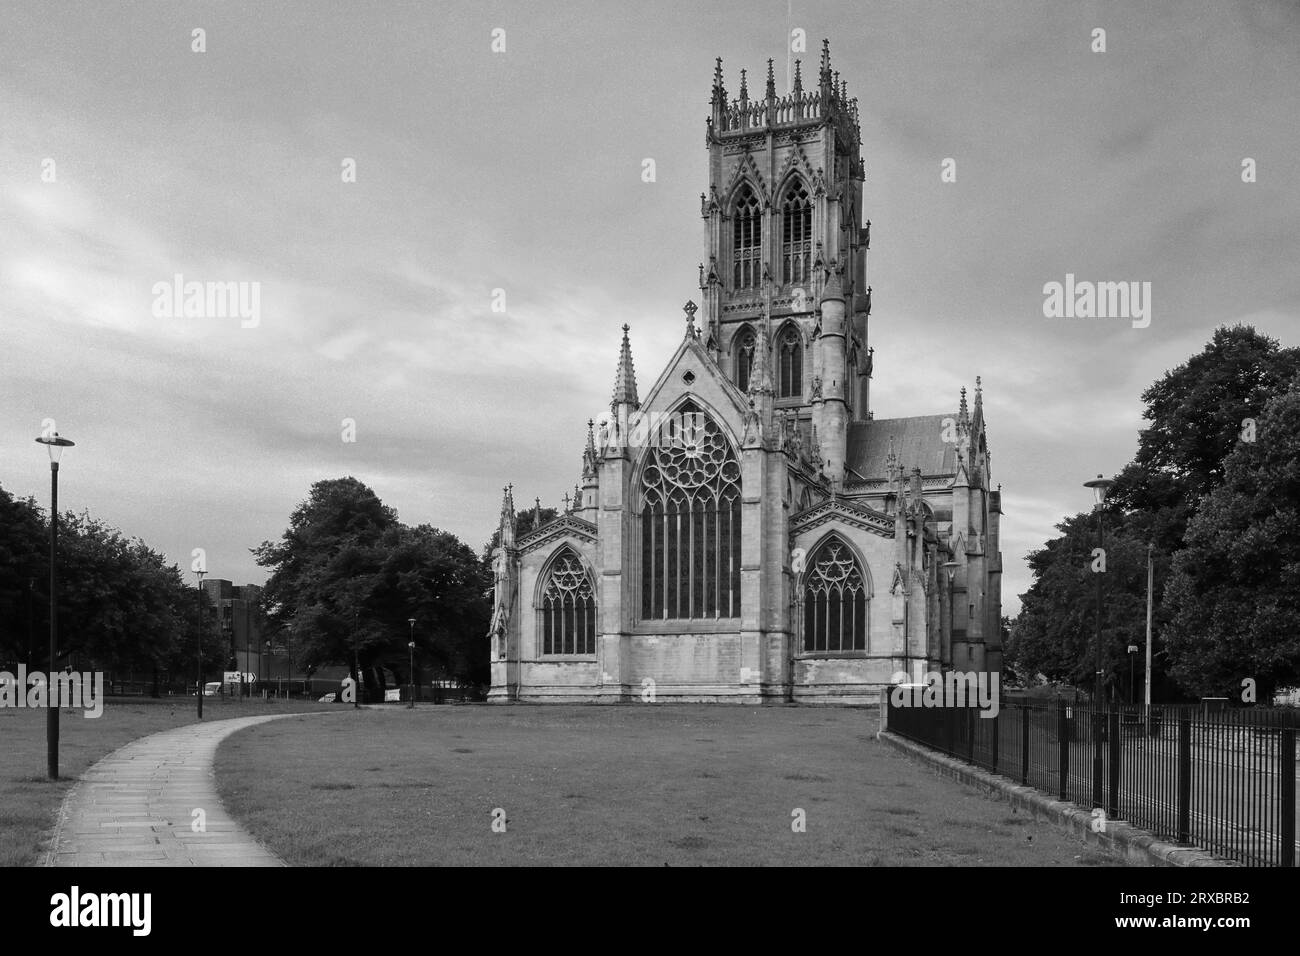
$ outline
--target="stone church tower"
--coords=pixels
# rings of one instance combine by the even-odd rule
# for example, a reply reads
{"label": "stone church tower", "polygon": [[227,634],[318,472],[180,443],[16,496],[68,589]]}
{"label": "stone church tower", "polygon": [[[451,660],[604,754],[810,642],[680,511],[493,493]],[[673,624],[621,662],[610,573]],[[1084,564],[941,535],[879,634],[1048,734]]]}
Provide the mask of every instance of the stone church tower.
{"label": "stone church tower", "polygon": [[993,490],[979,378],[971,408],[963,387],[958,408],[923,416],[876,419],[869,404],[873,356],[868,337],[872,303],[867,281],[871,223],[862,217],[864,171],[857,110],[823,43],[816,85],[806,89],[798,62],[790,94],[777,96],[770,59],[762,97],[751,99],[744,70],[736,98],[729,99],[718,60],[707,127],[708,188],[701,198],[706,260],[698,267],[702,308],[686,303],[683,341],[644,397],[638,390],[628,329],[624,324],[609,415],[588,425],[579,489],[563,515],[517,539],[512,491],[502,497],[491,631],[492,700],[821,702],[868,703],[901,672],[1001,670],[1000,490]]}

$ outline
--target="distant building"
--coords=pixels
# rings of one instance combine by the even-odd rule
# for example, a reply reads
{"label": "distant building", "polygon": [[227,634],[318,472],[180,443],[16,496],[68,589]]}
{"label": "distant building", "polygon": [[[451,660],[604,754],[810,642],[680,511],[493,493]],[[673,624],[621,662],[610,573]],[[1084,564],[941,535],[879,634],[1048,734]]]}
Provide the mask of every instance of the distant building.
{"label": "distant building", "polygon": [[233,669],[257,675],[259,682],[277,676],[286,677],[287,658],[278,661],[266,648],[264,618],[260,604],[262,587],[254,585],[235,586],[231,581],[223,579],[208,579],[203,582],[205,615],[208,623],[208,634],[218,632],[229,657],[236,665]]}

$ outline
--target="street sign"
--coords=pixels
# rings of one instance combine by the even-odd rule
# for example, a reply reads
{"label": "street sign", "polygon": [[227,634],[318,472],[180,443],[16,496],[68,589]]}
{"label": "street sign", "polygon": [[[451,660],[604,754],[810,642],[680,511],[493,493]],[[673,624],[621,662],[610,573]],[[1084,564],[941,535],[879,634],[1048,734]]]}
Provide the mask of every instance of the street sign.
{"label": "street sign", "polygon": [[[233,671],[226,671],[224,674],[224,683],[241,683],[241,672]],[[255,683],[257,679],[256,674],[250,673],[243,673],[243,681],[247,683]]]}

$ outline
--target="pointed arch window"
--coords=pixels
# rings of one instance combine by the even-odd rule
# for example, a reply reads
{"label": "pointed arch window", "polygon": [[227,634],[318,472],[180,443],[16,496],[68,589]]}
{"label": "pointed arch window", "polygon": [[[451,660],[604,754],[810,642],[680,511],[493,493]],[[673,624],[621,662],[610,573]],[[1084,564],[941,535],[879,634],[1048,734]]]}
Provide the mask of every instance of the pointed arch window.
{"label": "pointed arch window", "polygon": [[741,475],[736,453],[714,420],[691,403],[684,404],[662,432],[662,441],[649,449],[641,480],[643,504],[641,518],[641,618],[645,620],[739,618],[740,612]]}
{"label": "pointed arch window", "polygon": [[761,278],[761,205],[752,188],[746,183],[737,197],[733,213],[733,287],[737,289],[758,288]]}
{"label": "pointed arch window", "polygon": [[792,325],[787,325],[777,340],[778,398],[802,398],[803,391],[802,376],[803,364],[802,343],[798,330]]}
{"label": "pointed arch window", "polygon": [[546,655],[579,654],[595,654],[596,612],[593,583],[576,553],[566,545],[552,562],[539,607],[541,643],[541,654]]}
{"label": "pointed arch window", "polygon": [[800,181],[794,180],[782,200],[782,257],[784,282],[788,284],[804,282],[809,279],[812,229],[812,205],[805,187]]}
{"label": "pointed arch window", "polygon": [[737,387],[742,391],[747,391],[753,366],[756,338],[752,328],[744,327],[736,336],[734,352],[736,365],[735,380]]}
{"label": "pointed arch window", "polygon": [[844,542],[832,537],[819,548],[810,561],[803,592],[804,614],[804,648],[807,652],[866,651],[868,596],[863,573],[854,555]]}

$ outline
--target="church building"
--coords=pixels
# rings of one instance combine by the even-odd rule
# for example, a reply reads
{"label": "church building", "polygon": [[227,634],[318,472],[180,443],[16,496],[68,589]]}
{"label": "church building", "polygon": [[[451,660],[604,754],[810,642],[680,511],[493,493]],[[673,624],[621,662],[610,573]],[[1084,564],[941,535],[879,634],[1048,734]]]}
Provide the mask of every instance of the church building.
{"label": "church building", "polygon": [[877,418],[871,406],[869,222],[862,219],[864,173],[857,106],[833,67],[824,41],[816,85],[806,88],[797,62],[791,92],[777,96],[770,59],[762,98],[751,98],[743,70],[737,97],[729,99],[718,60],[707,123],[708,181],[701,205],[707,260],[699,266],[699,304],[686,303],[681,343],[649,387],[637,385],[628,326],[623,324],[609,417],[589,424],[576,497],[557,518],[518,536],[513,491],[504,490],[494,568],[491,701],[731,701],[747,703],[873,703],[901,671],[913,679],[928,671],[997,672],[1001,667],[1000,488],[993,487],[979,378],[972,395],[924,416]]}

